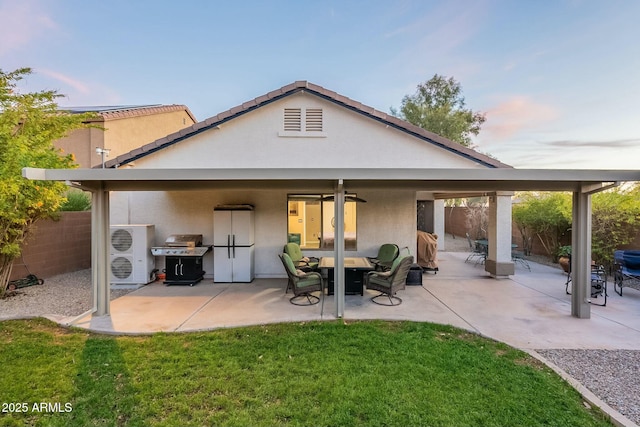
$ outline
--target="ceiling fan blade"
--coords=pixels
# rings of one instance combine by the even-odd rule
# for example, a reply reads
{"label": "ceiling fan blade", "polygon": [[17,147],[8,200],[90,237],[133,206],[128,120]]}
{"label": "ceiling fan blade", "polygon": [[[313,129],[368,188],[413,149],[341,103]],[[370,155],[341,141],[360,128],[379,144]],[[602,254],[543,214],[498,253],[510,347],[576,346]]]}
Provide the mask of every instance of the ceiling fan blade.
{"label": "ceiling fan blade", "polygon": [[[345,195],[345,201],[349,201],[361,203],[366,203],[367,201],[361,198],[354,196],[347,195],[346,197]],[[328,196],[326,196],[321,198],[320,200],[325,201],[334,201],[335,197],[332,195]]]}

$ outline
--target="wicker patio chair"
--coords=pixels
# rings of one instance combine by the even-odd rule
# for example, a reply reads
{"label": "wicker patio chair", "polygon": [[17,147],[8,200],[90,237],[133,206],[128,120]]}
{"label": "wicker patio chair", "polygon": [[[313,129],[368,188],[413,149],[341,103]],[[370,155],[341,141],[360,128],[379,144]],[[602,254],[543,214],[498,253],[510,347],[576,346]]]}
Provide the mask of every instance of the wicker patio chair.
{"label": "wicker patio chair", "polygon": [[319,259],[312,257],[308,257],[304,256],[300,248],[299,244],[292,242],[288,242],[284,247],[284,252],[290,257],[294,264],[295,268],[307,272],[312,271],[316,271],[319,263]]}
{"label": "wicker patio chair", "polygon": [[[287,253],[278,254],[282,262],[288,277],[287,291],[290,287],[295,295],[290,300],[291,304],[304,306],[317,304],[321,299],[323,292],[323,280],[320,272],[305,272],[295,268],[294,264]],[[313,292],[320,292],[320,296],[314,295]]]}
{"label": "wicker patio chair", "polygon": [[369,260],[374,266],[376,270],[389,270],[394,260],[398,257],[399,253],[399,248],[396,244],[386,243],[379,247],[377,256],[368,258]]}
{"label": "wicker patio chair", "polygon": [[[407,276],[414,259],[412,255],[408,255],[403,257],[399,257],[395,259],[389,271],[379,271],[369,272],[365,279],[366,288],[381,292],[370,299],[375,303],[381,305],[391,306],[400,305],[403,300],[395,295],[397,291],[405,288]],[[389,302],[383,302],[385,297]]]}

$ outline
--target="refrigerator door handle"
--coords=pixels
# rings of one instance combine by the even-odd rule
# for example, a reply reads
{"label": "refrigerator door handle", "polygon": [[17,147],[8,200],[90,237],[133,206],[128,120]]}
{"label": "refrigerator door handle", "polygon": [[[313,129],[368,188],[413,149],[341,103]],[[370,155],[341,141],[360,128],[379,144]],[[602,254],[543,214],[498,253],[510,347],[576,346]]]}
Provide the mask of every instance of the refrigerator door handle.
{"label": "refrigerator door handle", "polygon": [[235,245],[235,233],[233,236],[233,258],[235,258],[235,250],[236,246]]}
{"label": "refrigerator door handle", "polygon": [[230,235],[228,235],[227,238],[227,248],[228,256],[229,260],[231,258],[230,249]]}

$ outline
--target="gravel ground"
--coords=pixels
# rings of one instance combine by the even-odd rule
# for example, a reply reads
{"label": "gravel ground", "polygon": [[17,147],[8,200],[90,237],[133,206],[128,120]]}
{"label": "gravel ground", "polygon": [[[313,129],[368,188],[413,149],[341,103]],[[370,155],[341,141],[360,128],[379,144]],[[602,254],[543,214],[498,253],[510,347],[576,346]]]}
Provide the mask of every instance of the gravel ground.
{"label": "gravel ground", "polygon": [[640,350],[535,350],[541,355],[570,375],[602,400],[635,423],[640,425]]}
{"label": "gravel ground", "polygon": [[[20,317],[54,315],[55,316],[79,316],[92,308],[91,275],[91,268],[47,278],[42,286],[38,285],[18,289],[12,295],[5,299],[0,299],[0,320],[4,319]],[[131,291],[126,289],[111,290],[111,296],[112,300]]]}
{"label": "gravel ground", "polygon": [[[640,425],[640,351],[624,350],[538,350],[537,352],[573,377],[602,400],[635,423]],[[77,316],[91,309],[91,270],[89,269],[48,278],[42,286],[35,286],[19,289],[13,296],[0,300],[0,320],[18,317],[51,315],[62,316]],[[447,250],[454,252],[466,252],[469,248],[465,238],[445,236]],[[123,289],[110,291],[112,300],[131,291]],[[553,265],[542,257],[530,257],[532,261]]]}

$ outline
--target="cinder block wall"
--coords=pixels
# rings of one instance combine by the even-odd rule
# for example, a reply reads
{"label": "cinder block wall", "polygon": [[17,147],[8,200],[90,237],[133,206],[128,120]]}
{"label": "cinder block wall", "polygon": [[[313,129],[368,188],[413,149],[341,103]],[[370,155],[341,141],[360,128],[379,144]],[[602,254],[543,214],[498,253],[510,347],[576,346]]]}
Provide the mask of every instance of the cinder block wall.
{"label": "cinder block wall", "polygon": [[[91,212],[63,212],[59,221],[41,221],[36,224],[35,229],[23,247],[23,255],[24,261],[31,273],[41,278],[45,278],[64,273],[90,268],[91,264]],[[11,280],[25,277],[28,273],[24,266],[22,258],[18,257],[14,262]]]}

